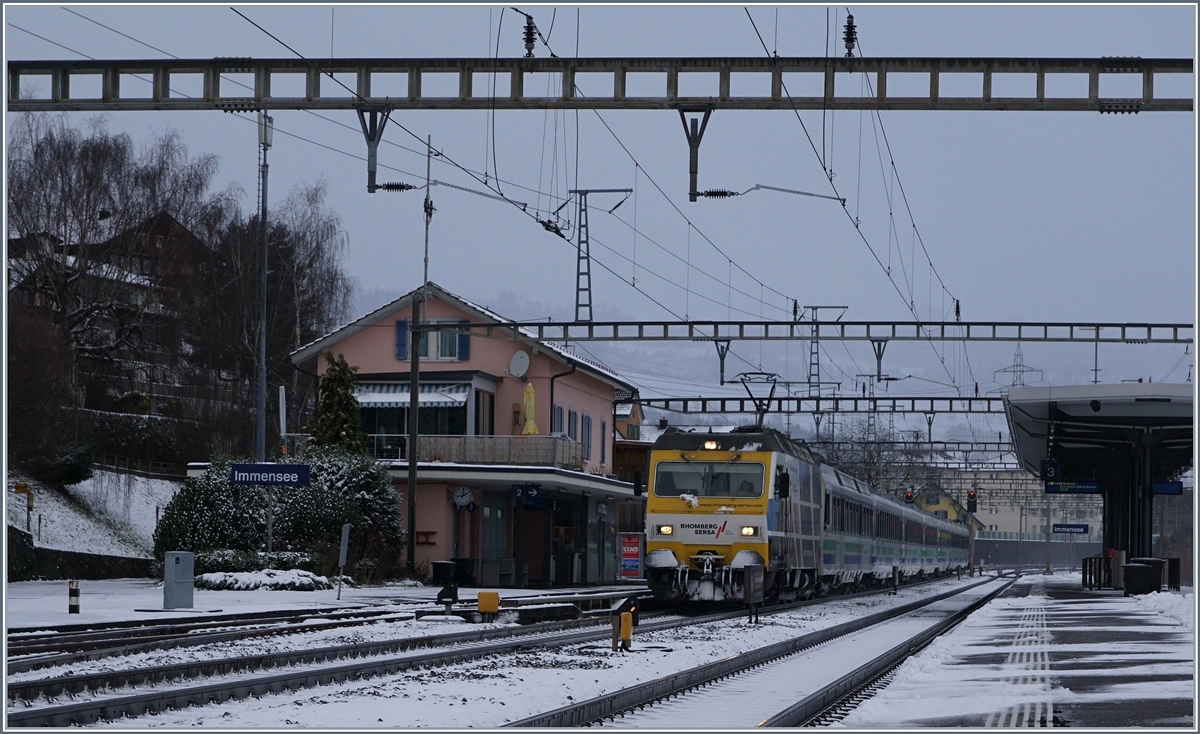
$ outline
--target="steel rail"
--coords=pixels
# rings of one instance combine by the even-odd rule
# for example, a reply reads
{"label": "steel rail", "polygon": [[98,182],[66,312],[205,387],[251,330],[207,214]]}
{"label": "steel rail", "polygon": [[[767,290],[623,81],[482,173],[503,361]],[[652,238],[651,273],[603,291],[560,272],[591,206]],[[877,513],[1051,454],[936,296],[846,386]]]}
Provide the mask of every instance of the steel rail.
{"label": "steel rail", "polygon": [[835,706],[847,696],[885,674],[901,662],[930,644],[935,639],[964,620],[975,611],[1009,588],[1017,577],[1010,582],[951,615],[945,619],[888,651],[759,724],[760,727],[799,727],[816,718],[829,709]]}
{"label": "steel rail", "polygon": [[[40,697],[117,688],[142,682],[157,682],[198,675],[214,675],[286,665],[318,664],[347,657],[367,657],[437,644],[466,644],[505,637],[514,638],[504,642],[414,656],[366,661],[317,670],[294,671],[255,679],[220,682],[209,685],[13,711],[7,713],[10,726],[54,726],[85,725],[101,719],[111,719],[192,705],[315,686],[357,678],[391,674],[413,668],[443,665],[504,653],[528,646],[555,647],[606,638],[612,632],[595,617],[545,624],[534,631],[528,627],[485,630],[457,634],[350,645],[261,656],[195,662],[152,668],[21,682],[8,682],[8,696],[11,701],[32,701]],[[641,624],[639,630],[651,631],[742,617],[745,613],[739,610],[686,619],[665,619]],[[885,589],[789,604],[762,610],[763,614],[784,613],[803,606],[834,599],[847,599],[883,593]],[[576,631],[538,640],[527,639],[536,635],[553,635],[573,627],[595,625],[604,629]]]}
{"label": "steel rail", "polygon": [[[967,110],[1089,111],[1117,113],[1148,111],[1192,111],[1193,99],[1156,97],[1154,82],[1157,74],[1191,73],[1193,59],[1122,57],[1081,58],[879,57],[754,57],[590,58],[354,58],[307,60],[299,58],[249,58],[8,61],[8,111],[353,109],[364,104],[395,109],[510,109]],[[1141,95],[1128,98],[1100,97],[1100,80],[1115,74],[1141,76]],[[1088,82],[1087,96],[1063,97],[1046,96],[1046,74],[1083,76]],[[835,76],[848,73],[873,74],[876,93],[871,97],[838,95]],[[993,96],[993,78],[1018,73],[1034,77],[1034,94],[1026,96]],[[891,72],[927,74],[925,94],[889,95],[887,81]],[[978,75],[978,92],[943,97],[940,81],[958,74]],[[546,95],[526,94],[527,75],[558,75],[556,90]],[[807,74],[823,86],[819,94],[792,95],[787,88],[794,74]],[[681,92],[680,80],[706,74],[716,85],[707,96]],[[769,81],[769,93],[743,95],[734,83],[752,75]],[[494,96],[478,85],[480,74],[508,77],[508,92]],[[29,77],[49,79],[49,95],[33,99],[21,82]],[[73,79],[100,77],[99,94],[72,94]],[[661,75],[656,93],[631,88],[629,82],[649,74]],[[291,78],[303,84],[287,97],[274,95],[271,82]],[[171,87],[189,77],[197,94],[191,97]],[[427,95],[423,83],[441,77],[450,83]],[[591,90],[593,78],[604,90],[600,95],[586,96],[579,83]],[[349,79],[350,92],[328,77],[334,73]],[[135,79],[150,87],[123,94]]]}
{"label": "steel rail", "polygon": [[[68,653],[105,649],[116,641],[118,647],[124,647],[132,637],[140,643],[161,642],[205,636],[197,632],[208,629],[221,629],[214,635],[228,632],[244,633],[247,637],[311,629],[322,629],[332,626],[349,626],[377,621],[382,617],[402,616],[413,617],[413,611],[392,610],[365,610],[354,612],[339,612],[327,614],[294,614],[247,620],[188,622],[132,628],[102,629],[63,633],[50,633],[15,637],[9,636],[7,650],[10,661],[14,655],[30,655],[60,651]],[[312,623],[308,620],[325,618],[329,623]],[[297,630],[292,626],[305,623],[303,628]],[[241,626],[240,630],[222,629]]]}
{"label": "steel rail", "polygon": [[[73,625],[64,645],[69,645],[74,634],[89,635],[117,635],[145,631],[150,636],[135,643],[70,653],[13,659],[14,644],[10,632],[8,674],[22,672],[124,655],[243,639],[261,636],[293,634],[371,623],[394,614],[399,622],[412,617],[415,612],[361,608],[356,610],[325,612],[282,612],[248,613],[233,615],[238,618],[227,624],[225,618],[204,618],[202,622],[159,625],[149,625],[139,622],[132,625],[124,622],[102,625]],[[258,627],[254,629],[213,632],[206,635],[196,634],[195,630],[210,626],[222,627],[235,625],[280,622],[296,625],[320,616],[347,619],[352,621],[317,624],[305,624],[301,627],[289,626]],[[57,631],[32,636],[40,643],[59,640]],[[543,597],[557,601],[569,602],[581,596],[573,593],[568,595]],[[178,630],[178,637],[167,635],[152,637],[164,628]],[[648,596],[648,592],[630,590],[627,595]],[[354,617],[368,617],[360,621],[353,621]]]}
{"label": "steel rail", "polygon": [[275,626],[199,634],[185,634],[150,638],[131,644],[100,647],[85,651],[48,655],[34,655],[27,658],[9,658],[6,671],[10,674],[134,654],[189,647],[261,637],[296,634],[369,624],[380,620],[376,617],[358,620],[334,621],[317,624]]}
{"label": "steel rail", "polygon": [[987,579],[970,585],[824,629],[696,667],[584,701],[506,724],[506,727],[564,728],[589,725],[631,709],[798,652],[802,650],[880,623],[995,580]]}

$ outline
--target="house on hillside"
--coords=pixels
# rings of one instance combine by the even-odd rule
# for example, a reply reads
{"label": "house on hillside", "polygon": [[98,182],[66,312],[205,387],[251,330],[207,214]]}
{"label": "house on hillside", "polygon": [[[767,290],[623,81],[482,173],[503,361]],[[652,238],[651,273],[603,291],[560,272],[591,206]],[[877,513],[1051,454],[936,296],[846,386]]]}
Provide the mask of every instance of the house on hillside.
{"label": "house on hillside", "polygon": [[74,350],[80,355],[78,384],[84,395],[84,407],[101,410],[113,409],[121,395],[138,392],[150,397],[149,412],[179,412],[181,358],[183,354],[181,293],[193,284],[202,267],[208,248],[170,214],[162,212],[96,243],[67,243],[48,233],[8,240],[9,296],[16,304],[59,310],[67,302],[75,312],[69,321]]}
{"label": "house on hillside", "polygon": [[985,529],[986,525],[980,521],[970,513],[966,509],[959,501],[942,489],[936,486],[929,486],[920,490],[915,494],[914,505],[940,518],[951,522],[969,525],[976,532]]}
{"label": "house on hillside", "polygon": [[[324,352],[339,354],[358,369],[357,397],[371,452],[387,464],[404,508],[408,507],[407,425],[410,408],[410,354],[419,354],[418,417],[419,450],[416,495],[416,566],[428,570],[430,562],[460,558],[475,568],[474,579],[487,586],[565,585],[607,582],[617,579],[616,533],[643,531],[643,498],[634,495],[632,484],[614,477],[613,442],[617,400],[635,394],[637,388],[607,368],[555,344],[539,341],[515,326],[489,329],[429,331],[414,340],[411,322],[414,291],[292,353],[292,361],[299,370],[323,374],[327,367]],[[512,324],[511,320],[429,283],[421,322],[457,327],[465,323]]]}

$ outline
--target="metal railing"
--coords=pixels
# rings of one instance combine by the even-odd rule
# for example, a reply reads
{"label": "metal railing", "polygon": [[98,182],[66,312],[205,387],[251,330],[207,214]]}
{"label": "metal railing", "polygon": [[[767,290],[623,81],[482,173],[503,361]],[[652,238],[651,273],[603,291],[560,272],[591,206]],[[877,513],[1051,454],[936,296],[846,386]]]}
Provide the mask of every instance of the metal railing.
{"label": "metal railing", "polygon": [[93,468],[153,478],[181,479],[186,476],[186,469],[180,465],[163,462],[138,459],[110,454],[98,454],[93,456]]}
{"label": "metal railing", "polygon": [[[469,464],[546,466],[581,470],[585,463],[582,443],[566,437],[553,436],[466,436],[420,435],[420,460]],[[367,434],[372,454],[379,459],[407,459],[407,436],[403,434]]]}
{"label": "metal railing", "polygon": [[[1024,533],[1000,531],[977,531],[976,538],[983,540],[1012,540],[1017,541],[1021,540],[1030,542],[1045,541],[1045,533],[1040,532],[1036,533],[1028,532]],[[1064,533],[1051,533],[1051,541],[1060,542],[1073,538],[1076,542],[1102,542],[1103,538],[1102,533],[1094,532],[1085,535]]]}

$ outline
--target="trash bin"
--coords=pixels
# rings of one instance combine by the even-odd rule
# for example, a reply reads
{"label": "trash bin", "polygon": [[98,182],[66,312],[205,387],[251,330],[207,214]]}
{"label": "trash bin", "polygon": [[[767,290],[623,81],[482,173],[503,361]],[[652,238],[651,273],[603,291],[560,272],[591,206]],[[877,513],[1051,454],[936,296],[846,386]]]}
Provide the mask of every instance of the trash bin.
{"label": "trash bin", "polygon": [[1162,591],[1162,585],[1165,578],[1165,572],[1166,560],[1157,558],[1132,558],[1129,562],[1143,564],[1151,567],[1154,572],[1149,583],[1149,590],[1145,593],[1158,592]]}
{"label": "trash bin", "polygon": [[472,587],[476,585],[475,580],[475,569],[476,559],[472,558],[452,558],[451,560],[455,565],[454,580],[459,586]]}
{"label": "trash bin", "polygon": [[431,561],[432,573],[432,580],[435,585],[448,585],[454,583],[455,579],[455,572],[456,564],[452,561]]}
{"label": "trash bin", "polygon": [[1169,558],[1167,561],[1167,586],[1169,590],[1179,591],[1181,582],[1181,558]]}
{"label": "trash bin", "polygon": [[1155,569],[1152,566],[1140,563],[1127,563],[1122,565],[1124,596],[1150,594]]}

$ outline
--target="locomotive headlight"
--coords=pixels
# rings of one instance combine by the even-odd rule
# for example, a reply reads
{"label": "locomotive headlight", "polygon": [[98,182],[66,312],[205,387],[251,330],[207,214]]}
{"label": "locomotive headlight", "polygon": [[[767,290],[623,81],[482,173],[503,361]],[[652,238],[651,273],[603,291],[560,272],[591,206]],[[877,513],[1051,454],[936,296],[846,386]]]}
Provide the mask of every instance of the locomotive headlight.
{"label": "locomotive headlight", "polygon": [[703,446],[705,450],[715,450],[717,447],[717,441],[709,440],[704,442]]}
{"label": "locomotive headlight", "polygon": [[755,526],[741,526],[740,531],[740,535],[744,537],[750,537],[758,535],[758,528]]}
{"label": "locomotive headlight", "polygon": [[674,533],[674,529],[673,525],[658,525],[657,528],[657,532],[659,535],[672,536]]}

